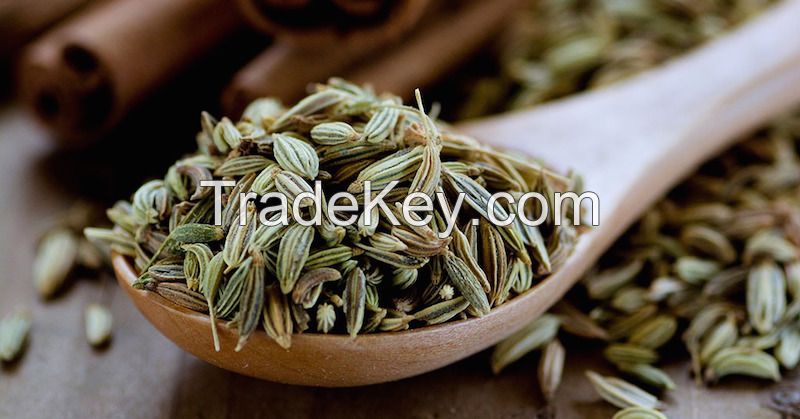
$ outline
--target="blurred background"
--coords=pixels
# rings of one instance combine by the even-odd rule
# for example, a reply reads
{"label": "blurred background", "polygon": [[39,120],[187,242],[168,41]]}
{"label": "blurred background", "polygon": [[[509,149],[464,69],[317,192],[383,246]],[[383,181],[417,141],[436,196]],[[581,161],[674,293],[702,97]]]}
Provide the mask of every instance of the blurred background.
{"label": "blurred background", "polygon": [[[235,119],[251,100],[272,95],[289,104],[304,96],[309,85],[336,76],[411,98],[416,87],[444,120],[453,122],[519,109],[611,84],[657,65],[719,35],[770,6],[767,0],[84,0],[3,0],[0,4],[0,47],[2,99],[0,110],[0,310],[38,300],[28,280],[39,235],[78,210],[88,219],[118,199],[126,199],[146,179],[159,176],[180,156],[195,149],[201,110]],[[492,376],[483,353],[440,371],[403,381],[354,390],[305,389],[261,382],[211,367],[180,351],[146,323],[106,274],[101,279],[88,272],[68,287],[71,293],[46,305],[30,303],[37,322],[26,361],[2,367],[9,376],[0,378],[0,417],[35,417],[372,417],[377,408],[394,417],[536,417],[545,411],[535,384],[535,361],[519,363],[497,378]],[[603,347],[580,343],[575,362],[567,365],[562,394],[555,405],[564,416],[609,417],[615,409],[597,401],[582,374],[584,368],[603,362],[592,355]],[[765,413],[756,409],[764,397],[752,383],[736,383],[711,400],[687,378],[671,396],[681,399],[674,417],[687,417],[737,399],[754,418]],[[80,328],[83,304],[94,299],[110,304],[116,321],[113,347],[106,353],[93,352],[74,329]],[[682,372],[686,366],[679,362],[666,368]]]}

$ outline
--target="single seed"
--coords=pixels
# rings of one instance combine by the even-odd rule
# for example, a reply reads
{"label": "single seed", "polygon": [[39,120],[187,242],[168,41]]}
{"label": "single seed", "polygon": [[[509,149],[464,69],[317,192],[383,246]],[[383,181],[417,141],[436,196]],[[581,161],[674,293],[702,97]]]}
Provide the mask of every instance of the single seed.
{"label": "single seed", "polygon": [[112,331],[112,315],[108,308],[96,303],[88,304],[85,310],[85,329],[87,339],[91,346],[98,347],[104,345],[110,340]]}

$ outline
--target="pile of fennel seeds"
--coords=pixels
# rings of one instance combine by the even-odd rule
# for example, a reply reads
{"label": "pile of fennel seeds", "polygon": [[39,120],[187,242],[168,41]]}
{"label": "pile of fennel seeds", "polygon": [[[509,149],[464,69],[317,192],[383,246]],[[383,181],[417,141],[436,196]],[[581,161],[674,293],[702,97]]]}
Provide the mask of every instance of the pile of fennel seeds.
{"label": "pile of fennel seeds", "polygon": [[467,65],[444,86],[443,99],[447,112],[455,112],[451,118],[457,120],[528,107],[584,91],[605,87],[659,65],[695,47],[724,34],[732,28],[756,15],[777,1],[770,0],[530,0],[509,21],[492,49]]}
{"label": "pile of fennel seeds", "polygon": [[[424,112],[418,95],[418,108],[403,106],[400,99],[332,78],[327,84],[316,85],[311,94],[287,110],[274,100],[260,99],[249,105],[239,123],[202,114],[197,153],[175,162],[163,179],[150,181],[135,192],[130,202],[118,202],[107,214],[116,225],[111,230],[87,229],[87,236],[110,243],[114,251],[132,258],[141,275],[134,285],[192,310],[208,313],[211,319],[224,319],[239,332],[238,350],[260,326],[281,346],[289,348],[292,333],[310,332],[351,334],[394,331],[482,315],[524,291],[559,267],[572,251],[577,233],[573,226],[555,226],[552,210],[544,224],[534,228],[518,221],[505,228],[487,222],[488,196],[500,191],[516,195],[537,191],[552,200],[554,192],[572,190],[576,179],[555,174],[533,160],[502,153],[438,125]],[[393,209],[411,192],[444,193],[452,203],[459,192],[466,194],[456,227],[449,238],[438,237],[445,227],[441,204],[435,200],[434,216],[427,226],[390,225],[377,210],[371,215],[382,221],[366,227],[361,214],[358,223],[348,227],[334,226],[323,207],[321,225],[304,227],[290,218],[290,225],[270,227],[259,223],[257,203],[250,203],[243,226],[240,222],[240,193],[251,191],[261,195],[276,190],[289,198],[310,190],[315,179],[323,182],[324,201],[338,191],[361,192],[364,181],[371,180],[374,192],[393,179],[401,182],[384,200]],[[221,227],[213,224],[213,188],[199,188],[200,181],[216,179],[233,180],[237,185],[224,191]],[[500,199],[491,209],[500,219],[514,209]],[[535,219],[541,211],[537,200],[529,200],[528,219]],[[357,213],[363,213],[363,195]]]}

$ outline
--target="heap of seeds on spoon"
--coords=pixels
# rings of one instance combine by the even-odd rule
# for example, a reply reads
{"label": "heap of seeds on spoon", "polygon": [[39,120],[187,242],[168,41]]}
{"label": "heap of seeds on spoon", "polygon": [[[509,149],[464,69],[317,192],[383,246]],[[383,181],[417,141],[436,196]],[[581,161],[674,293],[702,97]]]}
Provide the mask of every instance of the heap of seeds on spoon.
{"label": "heap of seeds on spoon", "polygon": [[[535,191],[547,197],[571,188],[574,180],[554,173],[532,160],[502,153],[436,125],[419,107],[403,106],[397,96],[381,95],[335,78],[289,109],[268,98],[253,102],[238,123],[203,114],[197,153],[175,162],[163,179],[150,181],[134,193],[131,202],[120,202],[107,212],[115,226],[112,230],[88,229],[87,236],[111,243],[115,251],[132,258],[141,275],[133,286],[159,294],[178,305],[228,321],[239,331],[239,349],[260,326],[281,346],[290,347],[292,333],[312,332],[357,334],[394,331],[482,315],[528,289],[567,259],[577,238],[574,226],[555,226],[551,210],[545,223],[535,228],[518,220],[506,228],[487,222],[488,210],[502,220],[515,208],[501,199],[489,207],[489,195],[503,191],[516,196]],[[243,213],[240,200],[243,192],[284,194],[290,203],[301,192],[311,192],[316,179],[322,182],[323,207],[334,193],[347,191],[358,197],[358,211],[336,217],[343,220],[355,213],[360,218],[350,226],[336,226],[328,217],[327,208],[299,205],[304,220],[320,216],[319,225],[304,225],[289,216],[287,226],[262,224],[279,216],[260,201],[250,201]],[[434,198],[433,216],[428,224],[412,223],[401,214],[399,204],[413,191],[434,197],[440,191],[447,199]],[[364,182],[371,181],[373,196],[394,179],[400,183],[383,199],[401,224],[395,226],[377,206],[370,214],[380,222],[364,223]],[[232,180],[235,186],[224,189],[221,225],[214,225],[214,188],[198,186],[207,180]],[[465,194],[452,234],[441,237],[459,193]],[[533,198],[525,211],[529,220],[537,219],[541,203]]]}

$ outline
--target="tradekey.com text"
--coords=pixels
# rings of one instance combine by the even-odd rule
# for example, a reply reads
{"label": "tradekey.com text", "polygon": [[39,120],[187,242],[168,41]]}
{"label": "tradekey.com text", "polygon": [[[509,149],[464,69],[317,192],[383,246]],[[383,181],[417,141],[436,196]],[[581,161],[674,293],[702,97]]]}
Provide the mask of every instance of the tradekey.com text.
{"label": "tradekey.com text", "polygon": [[[266,226],[288,225],[290,216],[299,224],[308,226],[321,225],[323,212],[334,225],[345,227],[358,223],[368,226],[380,222],[378,214],[394,226],[400,225],[397,215],[401,216],[407,224],[421,227],[429,224],[433,218],[434,198],[421,192],[410,192],[402,202],[395,202],[397,211],[392,211],[384,199],[399,182],[394,180],[376,193],[372,193],[371,182],[365,181],[361,207],[355,194],[347,192],[338,192],[329,197],[323,197],[321,181],[315,181],[313,192],[307,191],[301,192],[292,197],[280,192],[270,192],[260,196],[253,192],[241,193],[239,197],[239,218],[241,225],[246,225],[248,206],[257,201],[265,206],[258,213],[259,222]],[[579,195],[574,192],[555,192],[551,201],[541,193],[531,192],[515,196],[506,192],[500,192],[478,200],[460,191],[452,207],[442,191],[435,193],[435,200],[439,205],[447,228],[437,234],[442,238],[450,237],[464,203],[474,209],[482,208],[486,219],[494,225],[505,227],[513,223],[517,216],[524,225],[539,226],[546,221],[553,207],[559,209],[553,213],[553,223],[561,226],[565,214],[572,214],[572,218],[566,217],[574,225],[588,224],[599,226],[599,197],[593,192],[584,192]],[[223,200],[224,188],[234,187],[237,182],[230,180],[201,180],[200,187],[214,187],[214,225],[222,225]],[[527,217],[525,207],[535,204],[538,211],[534,219]],[[588,221],[581,221],[581,213],[591,215]],[[565,211],[564,204],[571,205],[570,211]],[[476,225],[480,219],[474,218],[472,222]]]}

